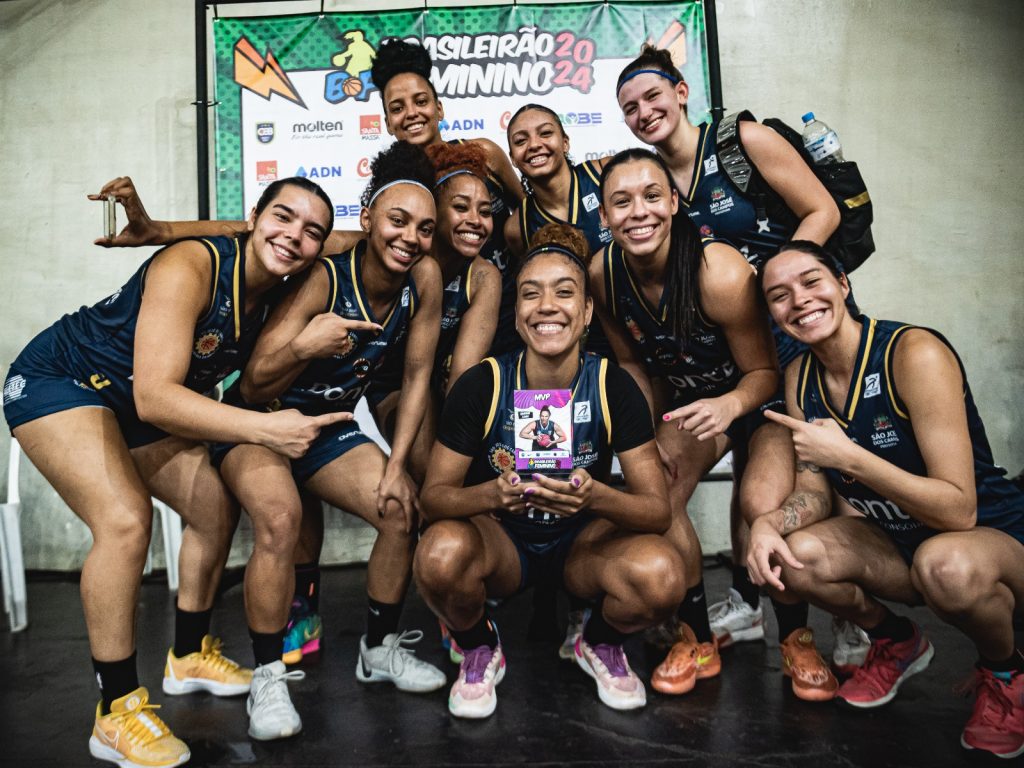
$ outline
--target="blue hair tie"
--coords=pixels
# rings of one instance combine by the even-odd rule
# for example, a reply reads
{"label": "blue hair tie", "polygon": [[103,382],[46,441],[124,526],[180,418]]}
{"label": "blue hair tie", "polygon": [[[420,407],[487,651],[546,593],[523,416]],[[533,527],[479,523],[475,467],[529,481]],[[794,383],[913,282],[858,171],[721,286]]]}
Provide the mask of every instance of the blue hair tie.
{"label": "blue hair tie", "polygon": [[674,86],[683,80],[661,70],[655,69],[640,69],[632,72],[623,77],[618,83],[616,89],[616,95],[620,91],[624,84],[630,80],[642,74],[655,74],[669,80]]}

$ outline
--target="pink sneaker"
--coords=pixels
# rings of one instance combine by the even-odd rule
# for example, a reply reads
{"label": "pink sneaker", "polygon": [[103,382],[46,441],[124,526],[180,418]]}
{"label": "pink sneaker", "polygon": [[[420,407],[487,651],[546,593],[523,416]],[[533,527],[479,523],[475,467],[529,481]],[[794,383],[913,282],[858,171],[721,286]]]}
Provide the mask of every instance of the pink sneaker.
{"label": "pink sneaker", "polygon": [[1024,754],[1024,673],[1016,673],[1007,681],[989,670],[978,667],[975,680],[976,700],[972,714],[962,733],[961,742],[964,749],[985,751],[1003,759],[1011,759]]}
{"label": "pink sneaker", "polygon": [[463,657],[458,678],[451,688],[448,705],[450,713],[458,717],[476,719],[489,717],[495,711],[497,698],[495,688],[503,680],[506,666],[500,643],[494,650],[487,646],[481,646],[463,651]]}
{"label": "pink sneaker", "polygon": [[836,694],[837,698],[854,707],[861,708],[873,708],[886,704],[894,698],[901,684],[908,678],[927,668],[934,654],[934,648],[921,632],[918,626],[914,624],[912,638],[902,642],[895,642],[889,639],[873,639],[864,662],[851,678],[842,684]]}
{"label": "pink sneaker", "polygon": [[605,705],[618,710],[627,710],[643,707],[646,703],[646,693],[643,683],[630,667],[622,646],[601,644],[592,647],[581,636],[577,640],[575,648],[575,658],[578,665],[596,681],[599,698]]}

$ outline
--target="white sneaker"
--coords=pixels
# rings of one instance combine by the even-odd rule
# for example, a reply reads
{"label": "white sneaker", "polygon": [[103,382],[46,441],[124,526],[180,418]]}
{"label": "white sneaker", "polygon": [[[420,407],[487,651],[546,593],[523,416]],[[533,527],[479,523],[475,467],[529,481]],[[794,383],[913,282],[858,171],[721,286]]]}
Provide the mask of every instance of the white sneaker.
{"label": "white sneaker", "polygon": [[728,599],[712,604],[709,609],[709,618],[711,631],[718,640],[719,648],[724,648],[737,642],[764,640],[763,611],[760,605],[755,609],[746,602],[737,590],[729,588]]}
{"label": "white sneaker", "polygon": [[360,638],[360,650],[356,673],[357,679],[362,682],[377,682],[390,681],[400,690],[412,692],[429,692],[440,689],[446,684],[446,678],[443,672],[436,667],[416,657],[415,652],[403,646],[415,644],[423,638],[423,632],[419,630],[409,630],[398,633],[391,633],[386,636],[382,645],[370,648],[366,644],[366,634]]}
{"label": "white sneaker", "polygon": [[595,680],[600,701],[613,709],[622,710],[636,709],[646,705],[646,692],[643,683],[631,668],[622,646],[599,644],[592,647],[583,638],[581,634],[574,649],[574,657],[578,665]]}
{"label": "white sneaker", "polygon": [[832,622],[832,629],[834,638],[833,655],[833,661],[838,671],[845,675],[852,675],[855,670],[863,665],[871,644],[870,639],[864,630],[850,622],[833,617]]}
{"label": "white sneaker", "polygon": [[305,672],[298,670],[289,672],[282,661],[278,660],[268,664],[259,666],[253,672],[252,684],[247,704],[247,712],[250,718],[248,733],[252,738],[263,741],[284,738],[297,734],[302,730],[301,720],[291,701],[286,682],[288,680],[302,680],[305,676]]}
{"label": "white sneaker", "polygon": [[575,661],[575,648],[577,639],[581,636],[584,626],[591,613],[590,609],[571,611],[568,614],[568,624],[565,638],[558,651],[559,656],[562,660],[571,661]]}
{"label": "white sneaker", "polygon": [[493,649],[487,646],[482,646],[465,651],[458,678],[451,688],[448,705],[451,714],[458,717],[476,719],[486,718],[495,711],[497,698],[495,689],[505,675],[506,665],[500,644]]}

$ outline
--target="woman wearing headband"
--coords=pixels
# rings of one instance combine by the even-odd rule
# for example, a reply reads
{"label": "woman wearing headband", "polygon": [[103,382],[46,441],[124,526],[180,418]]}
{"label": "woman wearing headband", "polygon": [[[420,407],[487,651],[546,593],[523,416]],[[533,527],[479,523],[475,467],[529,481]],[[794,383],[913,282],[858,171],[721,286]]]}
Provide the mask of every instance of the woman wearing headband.
{"label": "woman wearing headband", "polygon": [[379,532],[367,567],[367,632],[361,639],[356,676],[361,682],[390,681],[402,690],[429,691],[444,685],[444,673],[418,659],[404,646],[419,639],[421,632],[398,632],[399,618],[410,575],[417,520],[416,486],[408,474],[407,461],[429,399],[429,380],[440,320],[441,284],[436,261],[423,258],[430,250],[435,222],[432,167],[421,149],[399,142],[375,157],[359,220],[366,237],[347,252],[322,258],[273,314],[239,383],[225,398],[318,414],[353,409],[394,350],[403,349],[403,385],[390,458],[352,422],[325,429],[303,458],[289,462],[254,444],[219,445],[213,450],[225,481],[253,519],[255,547],[246,576],[247,612],[257,660],[252,690],[262,706],[251,709],[250,734],[257,739],[281,738],[299,731],[302,723],[289,698],[285,680],[294,673],[285,673],[280,656],[293,589],[293,560],[303,515],[298,489],[364,519]]}
{"label": "woman wearing headband", "polygon": [[[615,239],[590,266],[595,305],[622,366],[632,374],[647,396],[657,420],[657,440],[667,466],[672,467],[670,489],[673,522],[667,537],[677,549],[686,567],[687,596],[678,606],[678,615],[667,638],[671,651],[652,676],[652,685],[662,692],[679,694],[691,690],[698,679],[717,676],[721,661],[709,625],[701,572],[701,548],[685,508],[700,479],[730,447],[734,450],[737,494],[747,516],[772,509],[790,490],[793,476],[779,460],[770,433],[778,428],[765,422],[760,412],[769,405],[779,381],[769,327],[756,287],[755,274],[738,251],[723,242],[702,241],[688,219],[677,215],[678,193],[662,160],[647,149],[631,149],[618,153],[604,166],[601,215]],[[790,456],[784,443],[783,458]]]}
{"label": "woman wearing headband", "polygon": [[[628,635],[667,617],[684,592],[679,557],[661,534],[669,524],[669,507],[649,414],[641,392],[627,374],[597,355],[580,353],[579,343],[592,312],[584,261],[590,254],[584,238],[574,229],[553,223],[540,231],[523,259],[517,279],[516,324],[527,348],[471,367],[453,386],[442,416],[421,501],[429,523],[416,552],[415,574],[419,591],[450,632],[452,658],[460,663],[460,674],[450,692],[448,708],[457,717],[484,718],[496,709],[495,687],[505,675],[505,660],[499,636],[486,611],[486,598],[510,596],[545,577],[559,579],[568,591],[597,604],[574,650],[576,661],[595,680],[600,700],[614,709],[633,709],[646,704],[645,687],[629,666],[622,645]],[[545,390],[553,397],[565,397],[572,415],[571,472],[563,480],[516,469],[515,441],[516,395],[527,390]],[[618,453],[626,483],[623,492],[604,484],[612,452]]]}
{"label": "woman wearing headband", "polygon": [[[798,238],[824,244],[839,225],[839,212],[830,194],[795,150],[773,130],[756,122],[740,121],[739,138],[757,171],[793,213],[795,222],[759,221],[753,202],[731,183],[716,149],[717,122],[692,125],[687,114],[688,87],[668,51],[645,45],[639,57],[624,67],[617,81],[617,97],[625,122],[637,138],[654,148],[665,162],[679,191],[680,215],[688,215],[703,237],[713,237],[733,244],[756,269],[788,240]],[[733,586],[728,599],[712,606],[713,629],[725,644],[738,640],[764,637],[759,592],[749,580],[742,562],[748,528],[734,513],[731,527],[734,553]],[[773,326],[779,366],[783,369],[802,349],[798,343]],[[841,632],[844,648],[851,650],[854,661],[866,651],[862,636],[850,627]],[[806,624],[806,617],[793,617],[796,627]],[[786,440],[780,431],[778,440]]]}

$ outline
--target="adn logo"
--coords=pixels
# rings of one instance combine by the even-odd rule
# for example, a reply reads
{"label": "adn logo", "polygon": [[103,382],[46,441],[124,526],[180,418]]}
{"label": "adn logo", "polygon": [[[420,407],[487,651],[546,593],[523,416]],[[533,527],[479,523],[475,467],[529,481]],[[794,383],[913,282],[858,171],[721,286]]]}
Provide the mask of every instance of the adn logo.
{"label": "adn logo", "polygon": [[485,121],[481,118],[468,119],[448,121],[442,119],[439,123],[439,129],[443,132],[468,131],[475,131],[484,130],[485,126]]}
{"label": "adn logo", "polygon": [[294,175],[299,177],[315,179],[316,178],[323,178],[342,177],[342,166],[337,165],[335,166],[312,166],[307,170],[304,166],[300,166],[296,171]]}

